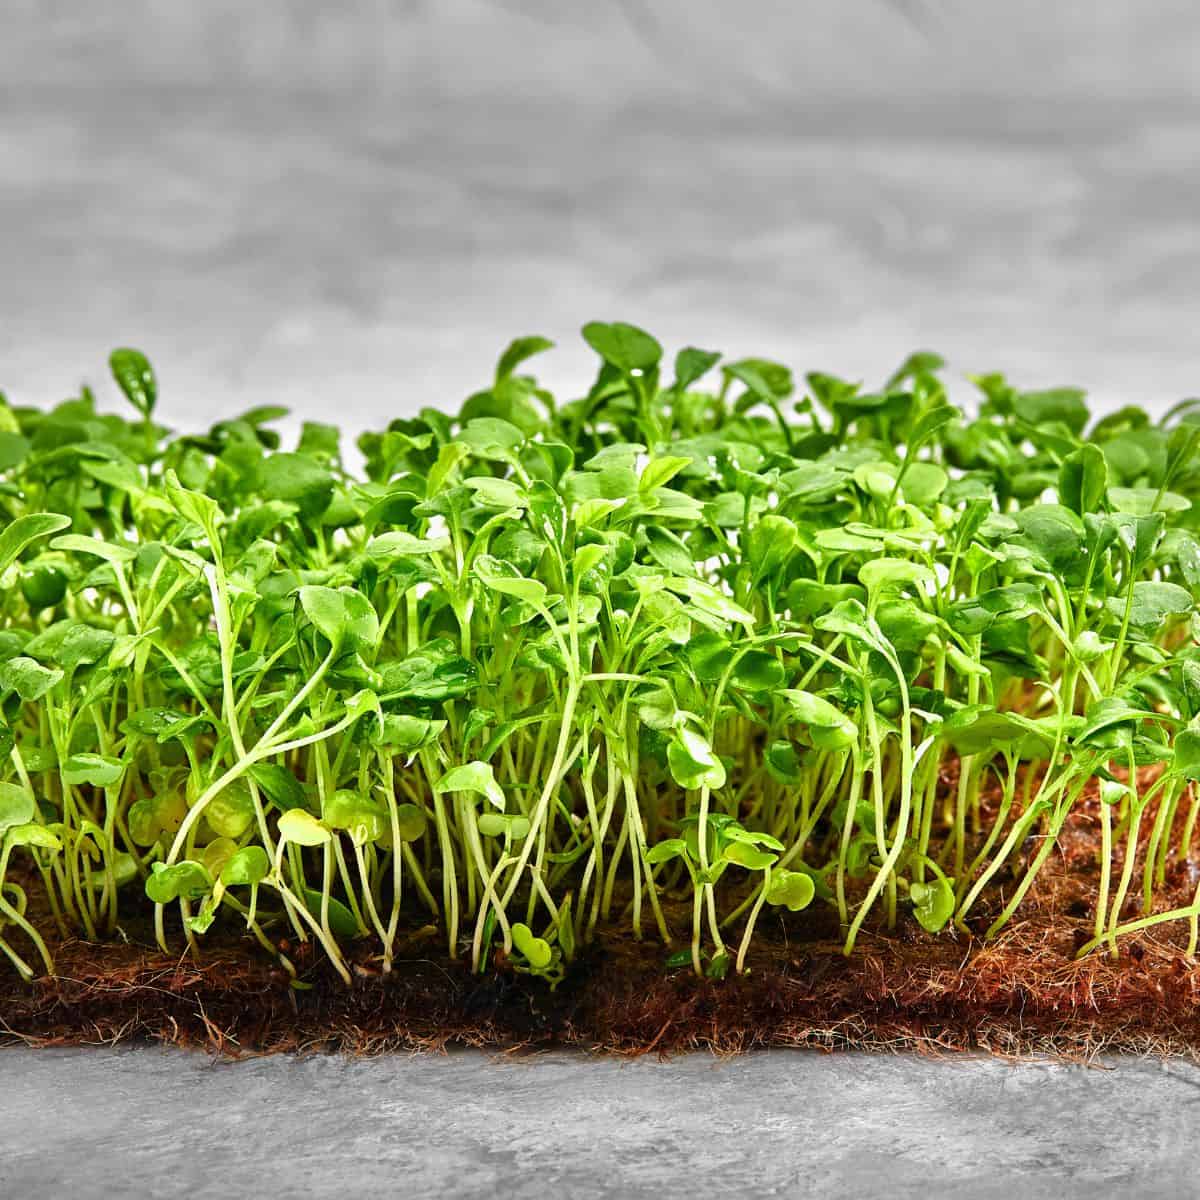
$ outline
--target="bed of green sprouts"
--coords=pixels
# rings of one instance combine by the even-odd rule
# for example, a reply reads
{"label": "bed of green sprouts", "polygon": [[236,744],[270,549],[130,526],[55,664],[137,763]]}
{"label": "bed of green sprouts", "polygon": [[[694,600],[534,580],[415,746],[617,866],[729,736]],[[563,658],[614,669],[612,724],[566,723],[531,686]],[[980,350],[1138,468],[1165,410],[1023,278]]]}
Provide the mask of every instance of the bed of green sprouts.
{"label": "bed of green sprouts", "polygon": [[[1200,775],[1200,659],[1192,622],[1200,575],[1200,401],[1179,405],[1159,421],[1132,407],[1093,421],[1079,390],[1019,391],[998,375],[979,376],[972,416],[948,404],[934,354],[914,354],[881,388],[687,347],[669,365],[654,338],[630,325],[591,323],[582,332],[601,364],[588,394],[561,404],[526,371],[549,341],[521,337],[502,354],[491,382],[452,415],[428,409],[358,439],[362,471],[347,468],[337,427],[308,422],[291,449],[269,428],[284,410],[260,407],[199,434],[173,435],[155,423],[156,377],[139,351],[116,350],[110,364],[132,416],[97,413],[90,391],[48,410],[0,405],[0,947],[24,977],[54,970],[44,932],[103,940],[141,913],[163,948],[198,947],[212,926],[244,931],[294,974],[280,943],[313,940],[348,982],[351,943],[370,938],[387,970],[403,937],[436,921],[449,954],[481,972],[494,962],[556,982],[581,947],[615,924],[668,947],[647,953],[715,977],[741,969],[763,907],[833,906],[850,954],[865,923],[889,929],[908,911],[932,934],[965,922],[993,882],[989,937],[1012,919],[1092,781],[1099,780],[1101,839],[1094,935],[1080,952],[1116,952],[1121,934],[1167,921],[1187,921],[1195,953],[1200,902],[1164,907],[1167,868],[1191,852]],[[31,919],[30,889],[43,890],[40,931]]]}

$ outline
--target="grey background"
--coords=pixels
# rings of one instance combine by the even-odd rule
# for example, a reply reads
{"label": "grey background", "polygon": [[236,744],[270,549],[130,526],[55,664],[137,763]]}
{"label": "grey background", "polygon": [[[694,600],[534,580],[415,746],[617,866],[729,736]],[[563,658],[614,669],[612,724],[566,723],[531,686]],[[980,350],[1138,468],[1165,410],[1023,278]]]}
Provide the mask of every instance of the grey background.
{"label": "grey background", "polygon": [[50,0],[0,0],[0,385],[24,401],[62,397],[84,378],[105,383],[104,359],[113,344],[141,344],[160,368],[166,416],[182,424],[269,400],[363,424],[428,402],[452,404],[484,381],[499,349],[513,333],[543,332],[564,344],[544,370],[558,388],[582,387],[593,360],[575,334],[585,319],[630,319],[666,340],[780,357],[795,365],[877,377],[917,344],[941,349],[962,373],[1005,367],[1026,384],[1079,382],[1105,401],[1171,402],[1198,386],[1194,330],[1200,272],[1200,15],[1191,0],[975,0],[860,0],[633,0],[599,5],[546,0],[379,0],[357,3],[125,0],[119,6]]}
{"label": "grey background", "polygon": [[[635,320],[663,338],[875,378],[916,345],[940,348],[962,373],[1004,367],[1024,384],[1083,383],[1105,406],[1133,400],[1160,407],[1200,387],[1195,335],[1200,267],[1200,9],[1190,0],[783,2],[692,0],[297,3],[0,0],[0,385],[18,402],[62,399],[86,377],[114,404],[103,361],[113,344],[141,344],[158,364],[166,419],[193,426],[268,400],[358,427],[428,403],[452,405],[482,382],[509,336],[540,331],[564,343],[543,373],[559,389],[583,387],[593,362],[574,334],[587,318]],[[7,1196],[334,1195],[356,1186],[361,1195],[839,1195],[954,1196],[1195,1195],[1191,1131],[1200,1076],[1188,1065],[1122,1064],[1114,1071],[1043,1065],[775,1054],[719,1065],[706,1058],[628,1065],[560,1054],[520,1064],[472,1054],[359,1063],[273,1059],[226,1067],[159,1050],[33,1052],[0,1052],[0,1192]]]}

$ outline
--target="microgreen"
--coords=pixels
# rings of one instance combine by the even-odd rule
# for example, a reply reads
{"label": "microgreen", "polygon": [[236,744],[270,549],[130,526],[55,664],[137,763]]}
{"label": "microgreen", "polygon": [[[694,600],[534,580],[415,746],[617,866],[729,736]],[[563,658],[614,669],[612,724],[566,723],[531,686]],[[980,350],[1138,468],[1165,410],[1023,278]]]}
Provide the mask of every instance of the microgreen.
{"label": "microgreen", "polygon": [[526,372],[550,341],[518,337],[455,415],[428,409],[359,438],[363,471],[349,470],[338,429],[310,421],[289,447],[271,427],[284,410],[260,408],[178,437],[155,423],[159,381],[141,351],[114,350],[110,366],[131,417],[100,413],[90,391],[50,409],[0,407],[0,948],[24,977],[37,973],[18,946],[28,938],[49,971],[51,951],[26,914],[26,885],[42,888],[62,931],[100,939],[146,910],[164,947],[240,926],[291,972],[281,940],[315,941],[347,982],[349,942],[373,942],[387,970],[404,931],[436,921],[450,955],[559,982],[580,950],[617,921],[672,945],[669,962],[716,978],[745,968],[754,937],[825,906],[837,914],[848,953],[867,924],[935,937],[965,924],[994,883],[1013,879],[991,911],[990,936],[1012,921],[1074,813],[1100,783],[1099,901],[1087,953],[1154,924],[1185,919],[1196,951],[1200,906],[1161,907],[1169,865],[1190,855],[1200,802],[1200,616],[1200,424],[1193,404],[1155,421],[1135,408],[1095,421],[1078,389],[1021,391],[998,375],[981,376],[971,413],[949,404],[936,354],[911,355],[880,389],[688,346],[669,361],[653,336],[629,324],[592,322],[582,332],[601,365],[587,394],[560,402]]}

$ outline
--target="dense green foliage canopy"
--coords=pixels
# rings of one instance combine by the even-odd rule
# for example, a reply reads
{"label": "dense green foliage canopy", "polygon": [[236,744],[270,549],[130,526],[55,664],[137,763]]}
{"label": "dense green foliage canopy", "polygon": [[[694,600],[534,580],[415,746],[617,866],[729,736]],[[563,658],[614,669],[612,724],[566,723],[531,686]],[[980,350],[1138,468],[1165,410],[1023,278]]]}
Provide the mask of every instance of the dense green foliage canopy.
{"label": "dense green foliage canopy", "polygon": [[[52,965],[25,889],[41,887],[59,928],[95,939],[152,910],[161,943],[241,926],[273,955],[282,936],[315,940],[346,979],[349,944],[373,938],[387,967],[403,932],[436,918],[451,954],[555,979],[608,921],[685,946],[668,960],[716,976],[741,965],[761,911],[832,906],[851,950],[864,920],[894,925],[908,913],[933,935],[988,901],[992,934],[1016,912],[1073,811],[1099,789],[1103,847],[1093,947],[1160,920],[1189,919],[1194,951],[1197,905],[1163,912],[1159,899],[1168,862],[1190,852],[1200,765],[1200,659],[1192,628],[1200,578],[1200,403],[1183,403],[1158,421],[1132,406],[1095,420],[1077,389],[1021,391],[996,374],[979,377],[972,416],[948,403],[936,355],[913,354],[881,388],[687,347],[668,365],[655,338],[627,324],[589,323],[582,332],[601,364],[587,395],[561,404],[527,372],[546,339],[518,338],[455,416],[427,408],[358,439],[362,470],[350,469],[337,427],[308,421],[290,449],[272,428],[284,410],[260,407],[199,434],[172,435],[155,422],[156,375],[139,351],[116,350],[110,364],[134,417],[100,414],[89,391],[48,410],[0,405],[0,933],[0,948],[29,976],[22,936]],[[1038,845],[996,903],[994,885],[1033,834]],[[1140,888],[1142,916],[1122,924],[1122,910]]]}

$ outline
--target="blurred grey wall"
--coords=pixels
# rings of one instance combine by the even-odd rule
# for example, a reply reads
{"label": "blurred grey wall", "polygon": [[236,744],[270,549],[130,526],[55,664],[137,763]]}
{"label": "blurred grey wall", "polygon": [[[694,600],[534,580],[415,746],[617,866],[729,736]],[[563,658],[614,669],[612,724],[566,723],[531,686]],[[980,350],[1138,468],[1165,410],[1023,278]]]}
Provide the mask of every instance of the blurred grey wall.
{"label": "blurred grey wall", "polygon": [[111,345],[140,344],[158,364],[168,418],[193,423],[268,399],[360,426],[426,402],[452,404],[486,378],[498,349],[514,333],[543,332],[563,343],[543,373],[564,390],[582,385],[592,362],[575,331],[592,317],[638,321],[663,338],[873,377],[918,345],[941,349],[962,373],[1003,367],[1025,383],[1080,382],[1107,403],[1133,399],[1161,405],[1200,388],[1200,6],[1182,0],[801,2],[630,0],[606,5],[534,0],[370,0],[361,4],[140,0],[108,5],[58,0],[0,0],[0,386],[21,401],[56,399],[86,378],[102,383]]}

